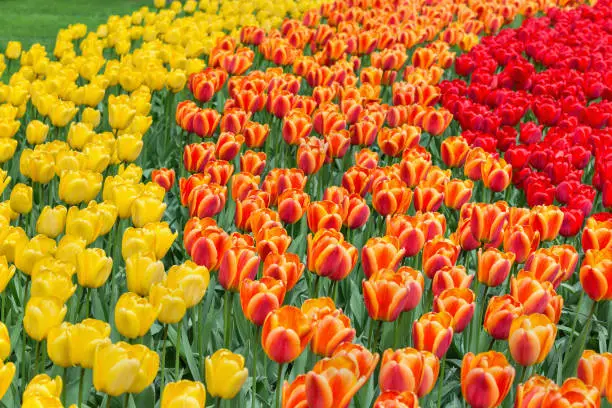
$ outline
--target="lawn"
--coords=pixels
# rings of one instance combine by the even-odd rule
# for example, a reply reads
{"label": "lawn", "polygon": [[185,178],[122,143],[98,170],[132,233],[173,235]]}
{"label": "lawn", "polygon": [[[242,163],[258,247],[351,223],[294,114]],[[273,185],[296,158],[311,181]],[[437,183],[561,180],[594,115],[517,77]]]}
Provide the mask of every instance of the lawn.
{"label": "lawn", "polygon": [[94,29],[100,24],[105,22],[110,15],[115,14],[123,15],[131,12],[144,5],[152,6],[152,0],[96,0],[90,1],[82,0],[0,0],[0,50],[4,49],[8,40],[20,40],[26,48],[37,42],[47,46],[51,52],[58,30],[74,23],[85,23],[89,29]]}

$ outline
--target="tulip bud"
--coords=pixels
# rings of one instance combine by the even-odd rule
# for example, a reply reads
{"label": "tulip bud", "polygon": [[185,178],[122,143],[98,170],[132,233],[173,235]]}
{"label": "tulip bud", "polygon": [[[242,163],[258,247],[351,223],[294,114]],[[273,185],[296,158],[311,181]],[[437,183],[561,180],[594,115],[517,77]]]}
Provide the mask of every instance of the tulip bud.
{"label": "tulip bud", "polygon": [[235,397],[242,387],[248,376],[248,371],[245,367],[245,361],[242,355],[234,353],[226,349],[221,349],[205,359],[205,375],[209,393],[214,397],[219,397],[225,399],[231,399]]}
{"label": "tulip bud", "polygon": [[45,339],[52,328],[61,324],[67,312],[67,307],[61,300],[52,296],[50,297],[31,297],[26,304],[24,319],[23,324],[27,334],[36,341],[41,341]]}
{"label": "tulip bud", "polygon": [[151,286],[164,280],[165,276],[164,266],[162,262],[156,260],[152,254],[147,254],[140,253],[129,256],[126,260],[126,274],[128,290],[142,296],[148,296]]}
{"label": "tulip bud", "polygon": [[32,120],[28,125],[26,129],[26,138],[29,144],[36,145],[40,144],[45,142],[48,132],[49,126],[38,120]]}
{"label": "tulip bud", "polygon": [[262,326],[267,316],[270,312],[279,308],[283,301],[286,292],[286,288],[283,282],[270,277],[263,277],[260,281],[255,281],[248,278],[244,279],[240,285],[240,301],[243,312],[246,318],[258,326]]}
{"label": "tulip bud", "polygon": [[446,312],[438,313],[426,313],[413,323],[413,343],[416,349],[430,351],[439,358],[442,358],[450,346],[453,334],[452,321],[452,316]]}
{"label": "tulip bud", "polygon": [[[203,383],[194,381],[183,380],[176,382],[168,383],[163,390],[161,401],[161,408],[170,408],[184,406],[184,407],[199,408],[204,408],[206,405],[206,390]],[[187,7],[187,2],[184,6]]]}
{"label": "tulip bud", "polygon": [[522,304],[509,295],[491,297],[490,299],[486,311],[483,325],[485,330],[492,337],[497,340],[506,340],[509,335],[511,323],[523,314],[523,308]]}
{"label": "tulip bud", "polygon": [[10,205],[12,210],[18,213],[22,214],[26,214],[30,212],[32,208],[33,195],[33,191],[32,187],[26,185],[21,183],[17,183],[13,188],[10,195]]}
{"label": "tulip bud", "polygon": [[514,360],[519,364],[525,367],[540,363],[546,358],[554,343],[557,332],[557,326],[545,315],[536,313],[529,315],[524,315],[513,321],[510,330],[508,341],[510,352]]}
{"label": "tulip bud", "polygon": [[156,283],[151,288],[149,296],[149,300],[155,309],[160,311],[157,317],[158,321],[164,324],[174,324],[180,322],[183,318],[186,312],[186,306],[184,293],[182,289],[180,288],[171,289],[161,283]]}
{"label": "tulip bud", "polygon": [[201,301],[205,294],[210,280],[210,274],[206,267],[197,265],[191,261],[186,261],[183,265],[173,265],[168,271],[166,286],[171,289],[181,289],[183,293],[183,297],[187,308],[193,307]]}
{"label": "tulip bud", "polygon": [[506,397],[512,386],[515,375],[515,370],[503,354],[495,351],[490,351],[475,355],[470,352],[465,355],[462,362],[461,373],[461,390],[464,398],[471,407],[493,407],[500,406],[503,401]]}
{"label": "tulip bud", "polygon": [[115,306],[114,314],[116,327],[120,334],[128,338],[136,338],[144,336],[149,330],[159,313],[160,309],[155,307],[148,299],[141,297],[134,293],[130,292],[126,292],[120,296]]}
{"label": "tulip bud", "polygon": [[261,339],[263,348],[269,358],[277,363],[282,364],[290,362],[296,359],[302,352],[309,342],[313,334],[313,328],[312,321],[298,308],[291,306],[284,306],[271,312],[266,318],[263,326]]}
{"label": "tulip bud", "polygon": [[479,250],[478,255],[478,261],[477,276],[479,281],[490,287],[498,286],[504,282],[508,276],[512,267],[514,258],[514,254],[510,252],[506,253],[500,251],[494,248],[490,248],[484,251]]}
{"label": "tulip bud", "polygon": [[55,238],[63,232],[65,227],[67,211],[66,207],[60,205],[53,208],[49,206],[44,207],[40,214],[36,224],[36,230],[39,234],[43,234],[51,238]]}

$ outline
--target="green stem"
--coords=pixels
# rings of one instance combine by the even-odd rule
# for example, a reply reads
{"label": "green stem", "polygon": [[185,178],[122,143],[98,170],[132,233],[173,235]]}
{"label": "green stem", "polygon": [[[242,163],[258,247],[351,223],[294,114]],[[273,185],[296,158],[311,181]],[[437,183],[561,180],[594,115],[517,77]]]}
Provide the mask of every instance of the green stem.
{"label": "green stem", "polygon": [[83,392],[84,378],[85,374],[85,370],[82,366],[80,369],[79,387],[78,394],[78,405],[76,406],[80,407],[82,406]]}
{"label": "green stem", "polygon": [[313,296],[311,297],[316,298],[318,297],[320,281],[320,275],[316,275],[315,279],[313,295]]}
{"label": "green stem", "polygon": [[381,320],[379,321],[377,321],[376,332],[375,330],[374,341],[374,349],[372,350],[374,353],[374,350],[378,350],[380,344],[380,340],[382,327],[383,321]]}
{"label": "green stem", "polygon": [[442,363],[440,375],[438,379],[438,396],[437,407],[440,408],[441,406],[442,395],[442,391],[444,380],[445,369],[446,363],[446,354],[442,359]]}
{"label": "green stem", "polygon": [[[485,285],[484,287],[484,291],[483,295],[481,299],[477,304],[479,307],[479,314],[477,324],[478,322],[479,327],[483,327],[484,310],[485,310],[487,303],[486,298],[487,300],[487,294],[489,287]],[[481,340],[480,332],[477,332],[477,344],[476,342],[477,351],[480,351],[480,338]]]}
{"label": "green stem", "polygon": [[66,405],[66,399],[68,380],[67,376],[68,368],[64,367],[62,372],[63,388],[61,396],[61,401],[64,406]]}
{"label": "green stem", "polygon": [[107,397],[106,408],[111,408],[111,399],[110,395],[107,395]]}
{"label": "green stem", "polygon": [[369,350],[373,350],[373,346],[372,341],[373,343],[373,338],[374,330],[375,320],[370,320],[369,332],[368,337],[368,342],[367,342]]}
{"label": "green stem", "polygon": [[337,295],[337,289],[339,282],[334,280],[331,285],[331,294],[332,300],[334,301],[334,305],[336,303]]}
{"label": "green stem", "polygon": [[258,334],[259,330],[257,326],[254,326],[254,332],[252,342],[252,378],[253,376],[252,385],[252,401],[251,408],[255,408],[257,400],[256,396],[257,390],[256,384],[257,380],[257,359],[258,355],[257,351],[257,342]]}
{"label": "green stem", "polygon": [[41,342],[39,341],[36,342],[35,351],[35,363],[34,367],[35,375],[38,374],[39,370],[39,358]]}
{"label": "green stem", "polygon": [[224,309],[224,347],[229,348],[231,344],[232,324],[231,315],[232,313],[231,306],[233,299],[233,292],[229,290],[225,292]]}
{"label": "green stem", "polygon": [[584,291],[581,291],[577,306],[576,305],[575,313],[573,321],[571,328],[571,331],[566,341],[566,342],[563,355],[565,360],[568,350],[569,344],[573,342],[574,333],[576,328],[580,308],[584,299]]}
{"label": "green stem", "polygon": [[521,374],[519,378],[519,384],[522,384],[524,381],[527,370],[525,366],[521,366]]}
{"label": "green stem", "polygon": [[90,300],[91,294],[88,288],[83,288],[85,297],[85,319],[88,319],[90,315]]}
{"label": "green stem", "polygon": [[279,364],[278,367],[277,383],[275,401],[276,404],[276,408],[281,408],[282,404],[282,394],[281,392],[283,384],[282,385],[283,368],[283,364]]}
{"label": "green stem", "polygon": [[221,401],[222,401],[221,397],[218,397],[215,402],[215,408],[220,408],[221,406]]}
{"label": "green stem", "polygon": [[124,399],[123,407],[126,408],[128,407],[129,403],[129,398],[130,394],[128,393],[126,393]]}
{"label": "green stem", "polygon": [[[585,348],[586,343],[591,331],[591,326],[593,315],[594,315],[596,310],[599,303],[594,301],[592,305],[588,316],[587,321],[585,324],[585,334],[582,340],[579,349],[575,352],[580,356],[582,356],[582,354]],[[576,370],[572,370],[573,373]]]}
{"label": "green stem", "polygon": [[182,332],[182,320],[178,322],[177,329],[178,330],[177,337],[177,342],[175,346],[176,351],[175,364],[175,381],[178,381],[179,377],[180,359],[181,338]]}
{"label": "green stem", "polygon": [[164,323],[164,329],[162,341],[162,345],[161,366],[161,383],[160,390],[162,393],[165,387],[165,372],[166,350],[167,341],[168,329],[168,325]]}

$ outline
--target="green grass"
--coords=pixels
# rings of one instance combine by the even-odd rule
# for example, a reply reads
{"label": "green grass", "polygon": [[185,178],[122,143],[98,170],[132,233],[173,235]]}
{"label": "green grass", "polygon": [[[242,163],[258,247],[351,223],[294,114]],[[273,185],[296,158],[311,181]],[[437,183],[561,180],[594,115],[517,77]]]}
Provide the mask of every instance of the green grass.
{"label": "green grass", "polygon": [[0,0],[0,50],[4,50],[7,42],[11,40],[17,40],[22,42],[25,49],[37,42],[46,46],[48,51],[52,51],[56,36],[59,29],[66,27],[70,24],[83,23],[87,25],[90,30],[95,30],[98,25],[105,22],[109,16],[115,14],[122,15],[130,13],[144,5],[153,7],[152,0],[20,0]]}

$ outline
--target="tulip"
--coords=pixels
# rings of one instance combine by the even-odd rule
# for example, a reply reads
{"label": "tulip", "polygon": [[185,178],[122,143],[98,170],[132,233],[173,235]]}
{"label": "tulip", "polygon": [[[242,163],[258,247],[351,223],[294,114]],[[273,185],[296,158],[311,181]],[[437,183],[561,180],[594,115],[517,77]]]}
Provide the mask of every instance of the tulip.
{"label": "tulip", "polygon": [[375,320],[390,321],[395,321],[406,308],[412,294],[410,289],[404,283],[401,275],[389,270],[382,269],[370,276],[368,280],[362,281],[363,295],[366,308],[370,317]]}
{"label": "tulip", "polygon": [[73,295],[76,290],[76,285],[73,285],[72,280],[72,275],[64,272],[58,272],[47,269],[49,270],[36,271],[37,273],[32,272],[32,282],[31,295],[37,297],[57,297],[63,304]]}
{"label": "tulip", "polygon": [[250,150],[248,150],[240,156],[240,171],[248,173],[255,175],[261,175],[266,165],[266,161],[267,157],[265,152],[257,152]]}
{"label": "tulip", "polygon": [[557,326],[545,315],[536,313],[534,314],[521,316],[512,322],[510,329],[508,340],[510,352],[514,360],[519,364],[525,367],[535,364],[540,363],[545,359],[552,347],[557,333]]}
{"label": "tulip", "polygon": [[389,179],[381,179],[372,185],[372,204],[377,212],[384,216],[391,215],[396,213],[401,214],[406,212],[410,205],[412,198],[412,191],[398,178],[393,178]]}
{"label": "tulip", "polygon": [[450,240],[441,237],[437,237],[432,240],[426,242],[423,248],[422,263],[425,274],[431,279],[433,278],[437,271],[445,267],[449,267],[455,265],[460,251],[460,247]]}
{"label": "tulip", "polygon": [[[393,350],[389,349],[385,351],[383,355],[379,377],[379,386],[382,392],[411,392],[418,393],[422,383],[429,375],[424,373],[428,368],[425,362],[425,355],[430,353],[423,351],[419,351],[413,348],[407,348]],[[434,356],[435,362],[438,359]],[[436,377],[438,371],[436,368]]]}
{"label": "tulip", "polygon": [[166,204],[154,197],[148,195],[144,195],[135,199],[132,204],[131,209],[132,221],[135,227],[142,227],[146,224],[153,222],[159,222],[161,219],[166,208]]}
{"label": "tulip", "polygon": [[306,211],[308,224],[310,230],[315,233],[320,230],[325,229],[333,229],[339,231],[342,225],[342,218],[339,207],[335,202],[323,200],[324,201],[316,201],[309,204]]}
{"label": "tulip", "polygon": [[67,307],[57,297],[31,297],[26,304],[24,319],[23,324],[27,334],[36,341],[41,341],[45,339],[52,328],[62,323],[67,311]]}
{"label": "tulip", "polygon": [[61,174],[59,185],[59,195],[60,199],[70,205],[74,205],[93,200],[98,194],[102,186],[103,175],[95,172],[74,170],[76,171],[66,171]]}
{"label": "tulip", "polygon": [[345,241],[341,233],[335,230],[329,230],[321,229],[313,237],[311,233],[308,236],[307,259],[308,269],[320,276],[329,278],[335,281],[341,280],[348,276],[354,268],[357,261],[358,255],[357,249],[349,243]]}
{"label": "tulip", "polygon": [[158,315],[160,310],[153,305],[150,301],[137,295],[136,293],[126,292],[120,296],[116,304],[114,313],[116,326],[119,333],[128,338],[136,338],[144,336],[149,330]]}
{"label": "tulip", "polygon": [[286,288],[286,291],[290,291],[295,286],[302,275],[305,267],[300,261],[299,257],[295,254],[289,253],[279,254],[271,253],[264,259],[263,270],[263,275],[264,277],[268,276],[283,282]]}
{"label": "tulip", "polygon": [[170,191],[170,190],[174,184],[175,180],[175,173],[174,169],[160,168],[161,169],[156,169],[152,171],[151,176],[151,180],[157,184],[164,188],[165,191]]}
{"label": "tulip", "polygon": [[452,137],[445,138],[441,145],[440,153],[443,161],[447,167],[453,168],[462,166],[465,160],[469,150],[469,146],[466,140],[461,136],[454,136]]}
{"label": "tulip", "polygon": [[[310,345],[312,351],[316,354],[321,356],[330,357],[339,346],[346,342],[350,343],[355,336],[355,329],[352,328],[350,319],[340,310],[335,310],[332,312],[319,317],[315,320],[314,329],[314,333]],[[304,311],[304,304],[301,310]]]}
{"label": "tulip", "polygon": [[243,131],[244,136],[246,145],[251,148],[257,148],[263,146],[270,133],[270,128],[268,124],[260,124],[262,123],[248,121],[244,126]]}
{"label": "tulip", "polygon": [[474,275],[468,275],[464,266],[458,266],[446,266],[438,270],[435,274],[432,281],[432,291],[434,296],[438,296],[443,291],[447,289],[458,288],[469,288],[474,277]]}
{"label": "tulip", "polygon": [[581,266],[579,275],[582,287],[589,297],[595,301],[606,300],[612,299],[612,285],[609,284],[612,273],[612,249],[608,248],[603,250],[587,250]]}
{"label": "tulip", "polygon": [[188,309],[200,303],[204,296],[210,280],[210,275],[208,269],[203,266],[199,266],[191,261],[187,261],[181,265],[173,265],[168,271],[167,278],[165,286],[172,290],[177,289],[181,289],[183,293],[183,298]]}
{"label": "tulip", "polygon": [[412,392],[403,392],[387,391],[380,394],[374,402],[373,408],[391,408],[395,407],[402,408],[419,408],[418,398],[416,394]]}
{"label": "tulip", "polygon": [[593,217],[589,217],[586,222],[585,228],[583,230],[581,238],[582,246],[585,253],[591,249],[604,249],[612,246],[612,220],[598,220]]}
{"label": "tulip", "polygon": [[204,408],[206,403],[206,389],[202,383],[195,381],[182,380],[172,383],[168,383],[163,390],[161,400],[161,408],[185,407],[198,408]]}
{"label": "tulip", "polygon": [[30,121],[26,129],[26,138],[29,144],[36,145],[44,143],[47,137],[49,126],[38,120]]}
{"label": "tulip", "polygon": [[433,311],[437,313],[440,312],[448,312],[452,317],[452,327],[454,332],[459,333],[465,329],[473,317],[475,308],[475,295],[470,289],[464,288],[454,288],[442,291],[435,299],[433,305]]}
{"label": "tulip", "polygon": [[310,199],[308,194],[298,189],[288,189],[278,196],[278,211],[280,219],[284,222],[289,224],[293,224],[299,221],[302,217],[305,211],[305,209],[309,207]]}
{"label": "tulip", "polygon": [[547,281],[541,282],[536,279],[533,275],[521,270],[516,278],[512,276],[510,291],[511,295],[523,305],[525,314],[539,313],[543,313],[556,323],[558,321],[563,303],[563,298],[556,293],[551,283]]}
{"label": "tulip", "polygon": [[277,363],[282,364],[290,362],[296,359],[302,352],[314,334],[312,321],[298,308],[291,306],[284,306],[269,313],[264,322],[261,339],[263,348],[269,358]]}
{"label": "tulip", "polygon": [[13,60],[17,59],[21,56],[22,52],[22,46],[21,42],[17,41],[8,41],[5,50],[5,54],[8,59]]}
{"label": "tulip", "polygon": [[533,229],[539,232],[541,241],[549,241],[553,240],[558,236],[563,220],[563,212],[558,208],[554,206],[536,206],[531,209],[530,225]]}
{"label": "tulip", "polygon": [[[16,139],[0,138],[0,163],[4,163],[13,158],[14,155],[17,148],[18,142]],[[13,122],[16,124],[7,136],[7,137],[17,132],[19,123],[21,123],[17,121]],[[2,129],[2,123],[0,120],[0,132],[6,129]]]}
{"label": "tulip", "polygon": [[[110,338],[111,328],[109,324],[100,320],[90,319],[86,319],[81,322],[71,326],[69,333],[69,346],[73,364],[79,365],[84,368],[93,368],[95,352],[98,346],[106,345],[111,343]],[[48,350],[50,346],[49,339],[47,344]],[[56,326],[52,331],[58,330]],[[48,337],[51,338],[51,331]]]}
{"label": "tulip", "polygon": [[219,281],[226,290],[237,291],[239,290],[241,282],[246,279],[253,279],[256,275],[259,268],[260,260],[256,253],[255,248],[243,246],[234,246],[224,253],[219,269]]}
{"label": "tulip", "polygon": [[36,224],[36,230],[39,234],[43,234],[51,238],[55,238],[63,232],[65,227],[67,211],[66,207],[62,206],[56,206],[54,209],[49,206],[45,206],[40,214]]}
{"label": "tulip", "polygon": [[2,361],[0,361],[0,399],[5,395],[11,384],[15,374],[16,368],[15,364],[11,362],[5,363]]}
{"label": "tulip", "polygon": [[248,320],[258,326],[262,326],[268,314],[272,311],[278,309],[283,302],[286,291],[285,286],[283,282],[270,277],[264,276],[261,280],[255,281],[248,278],[244,279],[240,285],[240,301],[243,313]]}
{"label": "tulip", "polygon": [[386,236],[381,238],[370,238],[363,247],[361,253],[362,265],[366,278],[369,278],[372,274],[384,269],[396,270],[401,262],[405,251],[399,247],[399,240],[391,236]]}
{"label": "tulip", "polygon": [[479,250],[478,255],[478,261],[477,276],[479,281],[490,287],[495,287],[503,283],[509,275],[514,258],[514,254],[510,252],[506,253],[500,251],[494,248],[490,248],[484,251]]}
{"label": "tulip", "polygon": [[148,296],[151,286],[157,283],[162,282],[165,277],[164,265],[161,261],[157,261],[152,254],[143,254],[140,253],[129,256],[126,260],[126,274],[128,290],[142,296]]}
{"label": "tulip", "polygon": [[606,353],[598,354],[592,350],[585,350],[582,355],[578,363],[577,373],[577,377],[587,385],[592,386],[598,389],[602,397],[606,397],[609,402],[612,398],[610,394],[612,391],[612,379],[611,375],[612,363],[612,353]]}
{"label": "tulip", "polygon": [[484,186],[494,192],[499,192],[505,190],[510,183],[512,174],[512,166],[503,159],[493,159],[489,156],[481,165],[481,173]]}
{"label": "tulip", "polygon": [[469,202],[472,196],[473,182],[470,180],[465,180],[453,179],[446,184],[444,190],[444,202],[445,206],[452,209],[459,210],[465,203]]}
{"label": "tulip", "polygon": [[141,344],[133,345],[122,342],[100,346],[96,351],[93,368],[93,384],[95,389],[115,397],[125,393],[131,393],[136,394],[141,392],[152,383],[159,369],[159,355]]}
{"label": "tulip", "polygon": [[245,367],[245,361],[243,356],[232,352],[226,349],[221,349],[205,359],[205,373],[208,390],[211,396],[226,399],[233,399],[239,392],[248,376],[248,371]]}
{"label": "tulip", "polygon": [[368,193],[370,189],[372,184],[372,180],[370,176],[370,170],[367,168],[359,166],[353,166],[345,171],[342,177],[342,187],[346,188],[349,193],[354,193],[358,194],[363,197]]}
{"label": "tulip", "polygon": [[504,251],[512,253],[515,255],[515,262],[520,263],[524,263],[532,252],[536,250],[539,245],[540,239],[540,235],[538,231],[534,231],[529,225],[524,226],[518,225],[512,225],[505,229],[504,233],[503,244]]}
{"label": "tulip", "polygon": [[346,216],[343,221],[343,225],[350,229],[357,229],[362,227],[368,220],[370,215],[370,211],[369,207],[364,199],[360,195],[356,194],[351,194],[349,197],[349,202]]}
{"label": "tulip", "polygon": [[551,256],[543,250],[537,250],[528,257],[525,266],[525,272],[530,274],[539,281],[542,282],[546,281],[551,282],[555,289],[558,287],[564,278],[564,274],[558,261],[556,256]]}
{"label": "tulip", "polygon": [[515,369],[510,365],[505,356],[501,353],[493,351],[490,351],[476,355],[470,352],[465,355],[462,362],[461,373],[461,389],[463,397],[470,406],[477,408],[491,408],[500,406],[503,401],[506,397],[513,383],[515,375]]}
{"label": "tulip", "polygon": [[43,258],[49,255],[53,255],[56,251],[56,243],[54,240],[43,235],[36,235],[28,243],[27,238],[22,242],[17,241],[18,245],[15,247],[14,262],[18,269],[27,275],[30,275],[36,263]]}
{"label": "tulip", "polygon": [[522,304],[509,295],[491,297],[486,310],[483,324],[485,331],[492,337],[497,340],[505,340],[509,337],[511,323],[523,314],[524,310]]}
{"label": "tulip", "polygon": [[440,312],[438,313],[426,313],[413,323],[413,343],[417,350],[421,350],[430,351],[439,358],[442,358],[450,346],[453,334],[452,322],[453,318],[448,312]]}
{"label": "tulip", "polygon": [[33,191],[32,187],[26,185],[21,183],[17,183],[13,188],[10,195],[10,205],[12,210],[18,213],[22,214],[26,214],[30,212],[32,208],[33,195]]}
{"label": "tulip", "polygon": [[174,324],[180,322],[183,318],[186,312],[186,306],[185,297],[182,289],[180,288],[171,289],[161,283],[156,283],[151,288],[149,295],[149,300],[155,310],[156,309],[160,311],[157,317],[158,321],[164,324]]}

